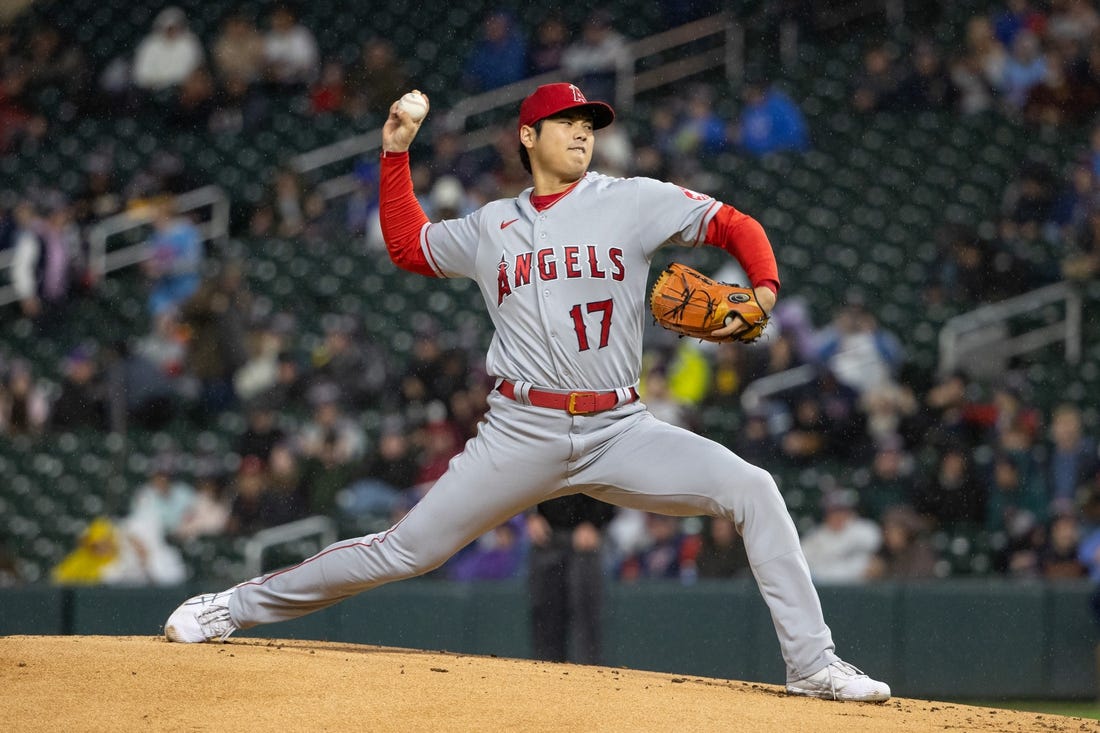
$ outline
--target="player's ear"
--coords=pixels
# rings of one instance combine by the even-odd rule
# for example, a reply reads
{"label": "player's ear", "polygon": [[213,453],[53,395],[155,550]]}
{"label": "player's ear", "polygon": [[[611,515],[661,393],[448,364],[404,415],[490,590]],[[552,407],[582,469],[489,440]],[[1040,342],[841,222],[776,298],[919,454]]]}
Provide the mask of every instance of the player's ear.
{"label": "player's ear", "polygon": [[519,135],[520,143],[526,148],[530,149],[534,147],[535,140],[536,136],[534,128],[530,126],[524,125],[519,129]]}

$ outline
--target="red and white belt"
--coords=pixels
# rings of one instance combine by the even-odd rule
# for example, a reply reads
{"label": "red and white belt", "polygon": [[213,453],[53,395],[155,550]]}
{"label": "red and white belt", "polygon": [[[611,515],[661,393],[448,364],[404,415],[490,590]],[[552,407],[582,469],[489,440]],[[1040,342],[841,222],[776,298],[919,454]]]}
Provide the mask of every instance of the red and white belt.
{"label": "red and white belt", "polygon": [[554,392],[535,388],[526,383],[517,383],[507,380],[501,380],[496,389],[504,396],[520,403],[539,407],[563,410],[572,415],[585,415],[599,412],[636,401],[639,396],[634,387],[605,391],[586,391]]}

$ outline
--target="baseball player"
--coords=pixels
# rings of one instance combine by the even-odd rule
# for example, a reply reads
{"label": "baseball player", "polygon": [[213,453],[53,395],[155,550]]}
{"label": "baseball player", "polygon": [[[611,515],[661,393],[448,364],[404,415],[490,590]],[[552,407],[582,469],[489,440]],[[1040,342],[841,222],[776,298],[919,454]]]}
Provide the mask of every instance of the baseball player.
{"label": "baseball player", "polygon": [[[495,329],[485,364],[497,381],[480,429],[423,499],[395,526],[382,532],[339,542],[296,565],[248,580],[223,592],[192,597],[165,621],[166,638],[182,643],[224,639],[237,630],[298,617],[389,582],[417,576],[440,566],[459,549],[508,518],[554,497],[582,493],[615,505],[678,516],[709,515],[728,517],[743,535],[752,570],[772,617],[785,663],[788,693],[830,699],[882,702],[890,697],[890,688],[837,657],[790,515],[771,475],[704,437],[655,419],[638,398],[648,268],[658,248],[671,244],[692,247],[707,243],[725,249],[742,265],[766,311],[774,304],[779,283],[775,257],[759,222],[712,197],[649,178],[613,178],[589,171],[596,131],[612,123],[615,112],[604,102],[589,102],[574,84],[553,83],[537,87],[520,105],[518,131],[521,158],[533,176],[533,186],[514,198],[493,201],[464,218],[430,223],[414,196],[407,152],[422,122],[395,101],[383,129],[380,183],[380,217],[390,257],[401,268],[427,277],[473,279],[479,287]],[[712,335],[734,338],[745,326],[735,320]]]}

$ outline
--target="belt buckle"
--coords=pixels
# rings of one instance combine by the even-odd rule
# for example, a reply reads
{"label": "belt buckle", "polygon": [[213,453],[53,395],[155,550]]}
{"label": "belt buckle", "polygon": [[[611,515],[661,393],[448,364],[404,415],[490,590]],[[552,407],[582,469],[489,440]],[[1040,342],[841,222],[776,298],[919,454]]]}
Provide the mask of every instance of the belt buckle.
{"label": "belt buckle", "polygon": [[568,397],[567,412],[572,415],[582,415],[591,413],[596,411],[596,404],[597,392],[571,392]]}

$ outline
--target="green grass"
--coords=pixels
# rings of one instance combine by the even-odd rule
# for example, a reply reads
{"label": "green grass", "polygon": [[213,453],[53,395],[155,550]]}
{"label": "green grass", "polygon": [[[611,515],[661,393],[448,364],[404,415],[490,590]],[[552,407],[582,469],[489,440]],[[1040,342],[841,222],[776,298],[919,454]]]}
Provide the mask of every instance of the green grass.
{"label": "green grass", "polygon": [[984,701],[959,701],[965,704],[979,706],[1075,717],[1100,720],[1100,702],[1092,701],[1011,700],[986,700]]}

